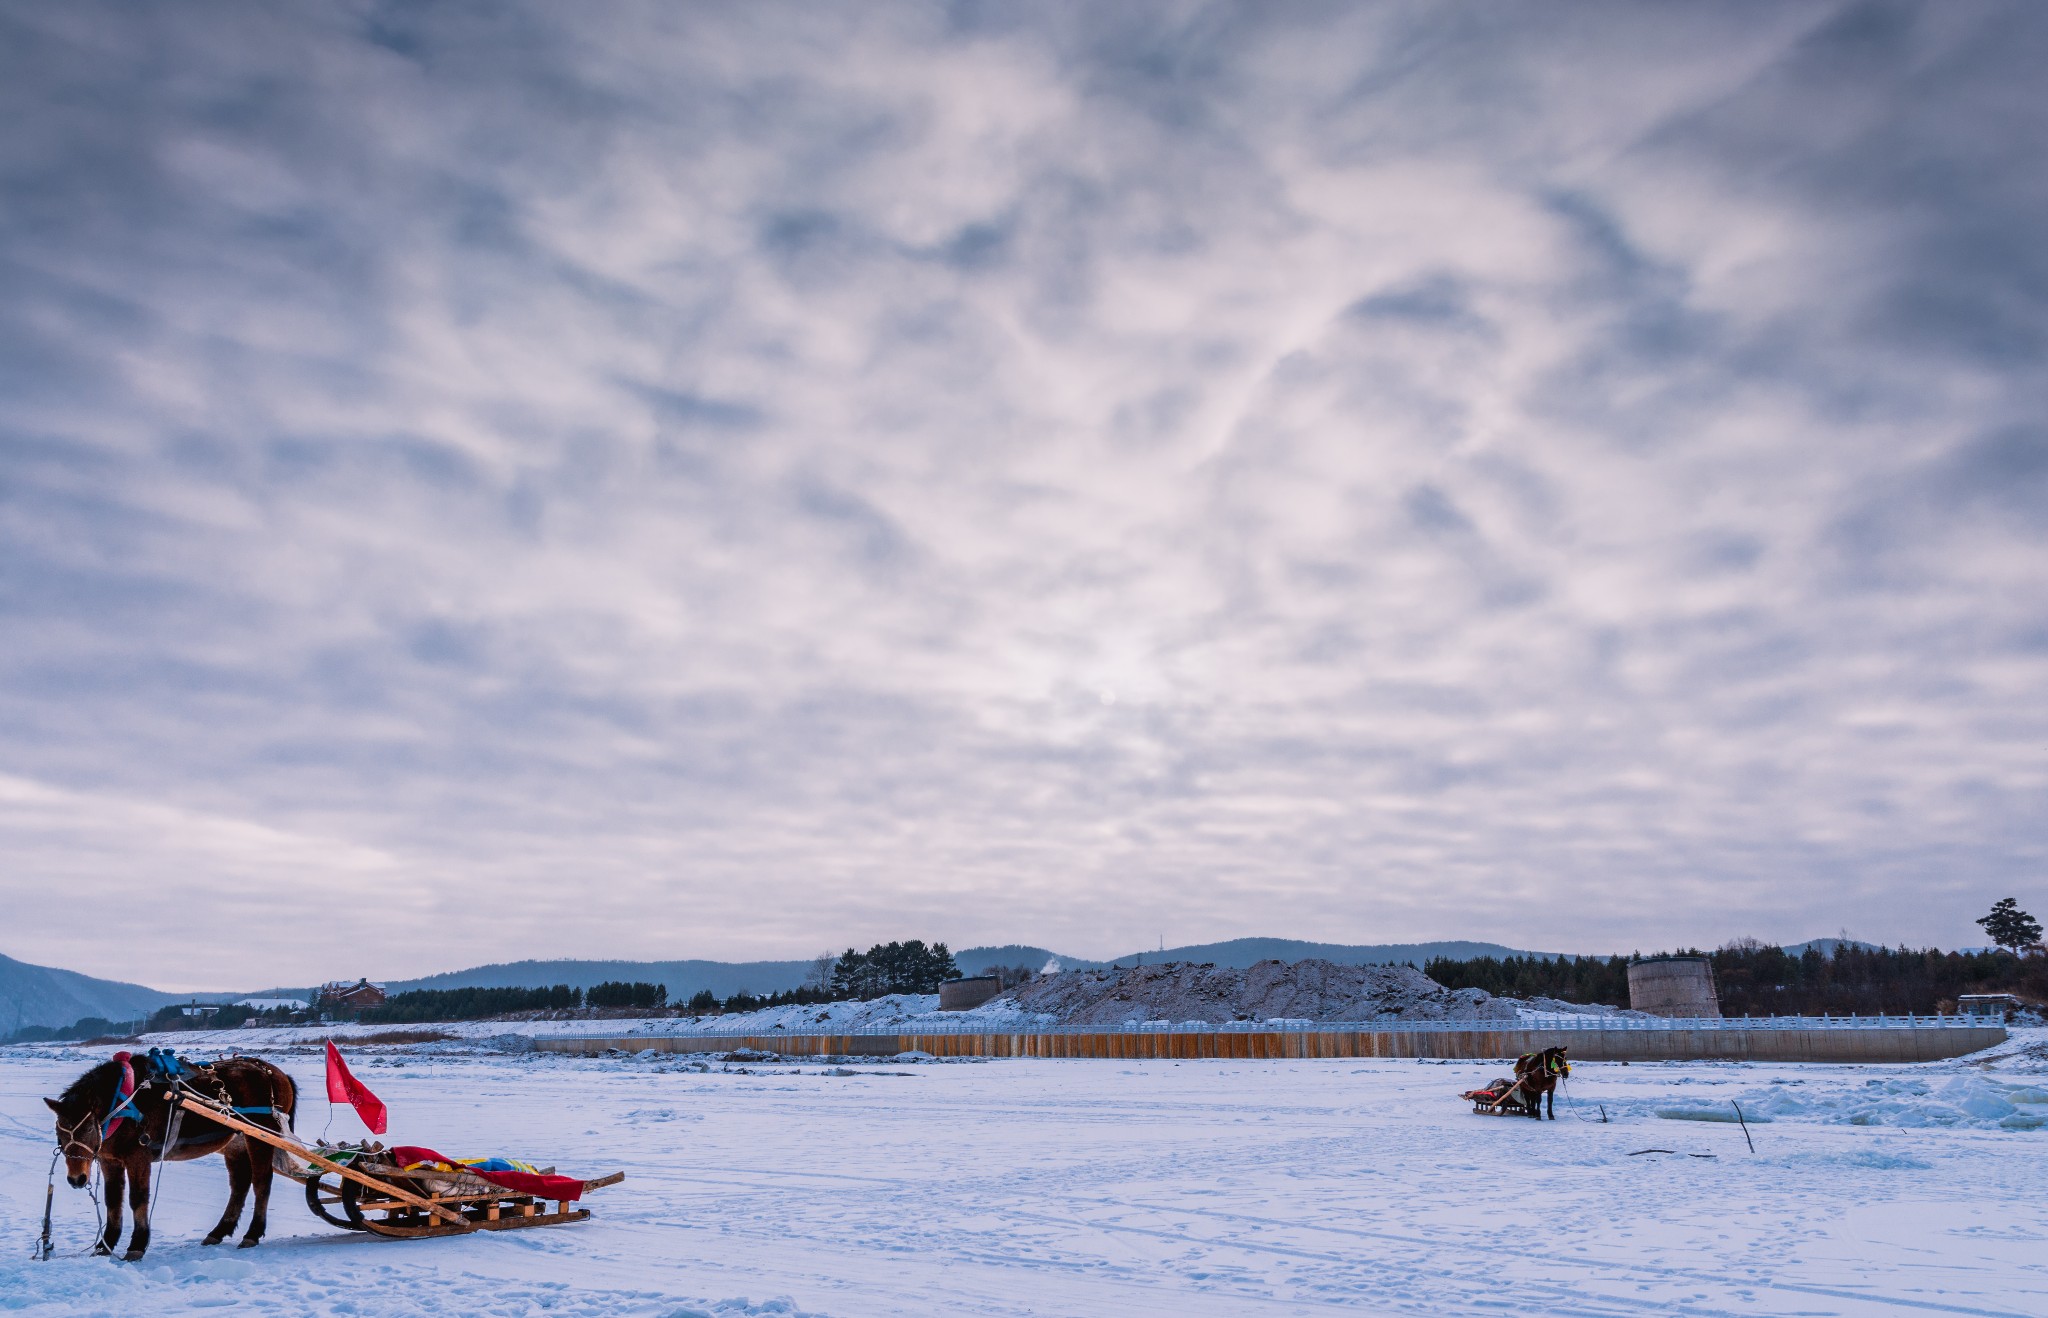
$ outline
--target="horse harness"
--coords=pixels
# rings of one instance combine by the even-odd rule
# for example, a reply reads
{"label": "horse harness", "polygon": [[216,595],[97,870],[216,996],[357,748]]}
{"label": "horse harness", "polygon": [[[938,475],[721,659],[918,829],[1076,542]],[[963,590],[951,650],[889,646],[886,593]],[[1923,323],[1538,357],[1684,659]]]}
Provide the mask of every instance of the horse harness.
{"label": "horse harness", "polygon": [[[102,1144],[124,1120],[132,1119],[138,1124],[138,1139],[143,1148],[155,1148],[160,1158],[186,1143],[198,1143],[215,1136],[205,1135],[182,1141],[178,1135],[185,1109],[174,1101],[179,1090],[187,1088],[202,1092],[209,1087],[217,1092],[208,1095],[239,1116],[277,1116],[274,1105],[235,1105],[225,1083],[210,1073],[210,1067],[195,1066],[168,1049],[152,1048],[139,1059],[126,1052],[115,1053],[114,1060],[122,1064],[106,1117],[102,1120],[100,1134]],[[158,1087],[166,1089],[171,1100],[162,1142],[150,1141],[137,1100],[145,1090]],[[76,1134],[90,1117],[83,1118],[68,1132],[63,1148],[85,1147]],[[96,1156],[98,1150],[91,1150],[86,1156]]]}

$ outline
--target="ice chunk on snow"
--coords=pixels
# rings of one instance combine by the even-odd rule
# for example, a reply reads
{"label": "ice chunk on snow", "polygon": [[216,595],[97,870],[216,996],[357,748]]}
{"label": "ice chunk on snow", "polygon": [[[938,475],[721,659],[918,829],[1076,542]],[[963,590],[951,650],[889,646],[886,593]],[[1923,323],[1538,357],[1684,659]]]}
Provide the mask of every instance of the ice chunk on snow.
{"label": "ice chunk on snow", "polygon": [[[1751,1124],[1788,1120],[1905,1128],[1947,1127],[2030,1130],[2048,1126],[2048,1088],[2004,1082],[1973,1074],[1940,1079],[1917,1075],[1889,1076],[1861,1083],[1780,1085],[1736,1096]],[[1684,1102],[1661,1104],[1654,1109],[1656,1117],[1673,1120],[1735,1122],[1734,1107],[1725,1103]]]}

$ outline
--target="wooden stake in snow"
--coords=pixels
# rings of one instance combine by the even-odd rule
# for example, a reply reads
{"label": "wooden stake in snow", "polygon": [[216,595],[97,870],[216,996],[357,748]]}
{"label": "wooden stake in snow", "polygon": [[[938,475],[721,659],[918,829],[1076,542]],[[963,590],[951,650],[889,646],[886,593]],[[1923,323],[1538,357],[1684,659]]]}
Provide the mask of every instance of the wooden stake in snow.
{"label": "wooden stake in snow", "polygon": [[1734,1108],[1742,1127],[1749,1150],[1753,1155],[1755,1152],[1754,1143],[1747,1128],[1746,1121],[1740,1108],[1739,1103],[1731,1099],[1731,1104]]}

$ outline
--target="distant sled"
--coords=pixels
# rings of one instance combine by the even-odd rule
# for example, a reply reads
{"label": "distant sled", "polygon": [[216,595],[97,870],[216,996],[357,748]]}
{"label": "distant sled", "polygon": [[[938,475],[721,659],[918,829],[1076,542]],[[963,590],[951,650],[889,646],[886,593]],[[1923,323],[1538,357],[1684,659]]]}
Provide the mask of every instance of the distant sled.
{"label": "distant sled", "polygon": [[1544,1115],[1545,1099],[1549,1099],[1549,1116],[1554,1120],[1555,1091],[1559,1081],[1571,1073],[1565,1046],[1554,1046],[1516,1059],[1514,1078],[1497,1078],[1484,1088],[1463,1092],[1462,1097],[1473,1102],[1475,1114],[1521,1115],[1539,1119]]}

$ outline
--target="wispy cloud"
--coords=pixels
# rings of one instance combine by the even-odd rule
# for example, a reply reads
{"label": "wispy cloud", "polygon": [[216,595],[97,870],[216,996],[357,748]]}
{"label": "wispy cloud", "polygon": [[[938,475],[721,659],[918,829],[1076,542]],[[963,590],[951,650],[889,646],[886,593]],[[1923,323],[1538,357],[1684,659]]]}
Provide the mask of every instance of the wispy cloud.
{"label": "wispy cloud", "polygon": [[[2048,26],[2028,5],[1578,6],[1519,17],[1463,6],[382,6],[80,6],[10,8],[1,19],[0,426],[0,867],[20,956],[180,985],[429,969],[493,954],[785,954],[907,932],[1115,953],[1134,943],[1259,931],[1374,940],[1455,935],[1596,951],[1758,933],[1966,941],[1976,909],[2040,876],[2048,851],[2048,443],[2044,438],[2048,183],[2033,86]],[[307,969],[294,934],[312,921],[337,929],[351,964]],[[259,936],[202,959],[224,920]]]}

